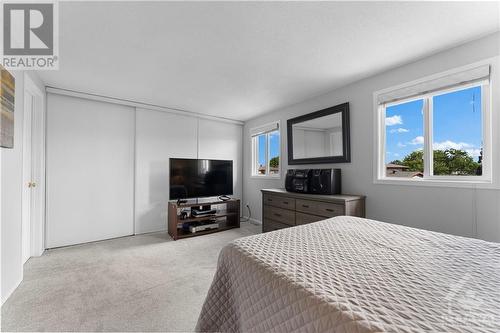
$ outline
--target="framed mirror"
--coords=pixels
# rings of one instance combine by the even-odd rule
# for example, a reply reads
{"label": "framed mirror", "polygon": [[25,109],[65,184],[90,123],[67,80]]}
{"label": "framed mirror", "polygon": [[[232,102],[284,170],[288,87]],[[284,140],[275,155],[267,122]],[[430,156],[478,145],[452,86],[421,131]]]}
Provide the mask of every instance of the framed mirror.
{"label": "framed mirror", "polygon": [[301,164],[342,163],[350,162],[350,140],[349,117],[349,103],[346,103],[287,120],[288,158],[288,165]]}

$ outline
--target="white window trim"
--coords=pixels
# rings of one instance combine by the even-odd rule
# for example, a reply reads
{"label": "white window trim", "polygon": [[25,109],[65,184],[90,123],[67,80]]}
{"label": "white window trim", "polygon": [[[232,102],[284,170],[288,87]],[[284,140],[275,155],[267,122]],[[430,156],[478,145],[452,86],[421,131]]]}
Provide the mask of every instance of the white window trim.
{"label": "white window trim", "polygon": [[[498,64],[499,57],[495,57],[472,64],[396,86],[374,92],[373,96],[374,110],[374,156],[373,175],[375,184],[426,186],[451,187],[482,188],[500,188],[495,181],[497,175],[493,173],[495,156],[493,154],[493,139],[492,118],[493,114],[492,87],[497,82],[493,66]],[[427,97],[436,96],[448,92],[481,85],[482,110],[483,150],[483,171],[482,176],[431,176],[433,168],[432,138],[428,130],[432,124],[432,107],[429,107],[428,102],[432,103],[432,98]],[[385,109],[392,104],[398,104],[424,98],[424,179],[399,179],[385,176],[385,136],[386,132],[385,123]],[[388,103],[384,106],[378,104],[378,95],[447,75],[470,69],[485,64],[492,64],[492,70],[489,82],[484,81],[476,82],[417,96]]]}
{"label": "white window trim", "polygon": [[[281,149],[282,140],[281,125],[279,120],[270,123],[259,126],[255,128],[250,129],[250,143],[252,152],[251,153],[251,161],[252,165],[250,178],[257,179],[267,179],[280,180],[282,173],[282,163],[283,165]],[[268,134],[275,131],[279,131],[279,162],[280,160],[278,174],[276,175],[272,175],[267,173],[269,166],[269,143]],[[266,175],[259,175],[256,170],[257,152],[258,148],[256,142],[255,143],[257,137],[264,134],[266,135]],[[261,129],[266,129],[265,131],[261,131]],[[273,127],[275,124],[277,128]]]}

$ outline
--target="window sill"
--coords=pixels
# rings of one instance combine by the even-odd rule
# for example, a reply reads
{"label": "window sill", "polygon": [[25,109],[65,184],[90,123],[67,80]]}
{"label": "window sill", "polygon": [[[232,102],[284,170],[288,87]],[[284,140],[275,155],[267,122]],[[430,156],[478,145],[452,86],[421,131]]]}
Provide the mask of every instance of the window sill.
{"label": "window sill", "polygon": [[461,180],[439,179],[417,179],[413,180],[405,179],[382,178],[374,180],[374,184],[396,185],[409,186],[416,186],[439,187],[462,188],[494,189],[499,189],[500,187],[496,184],[495,184],[490,180]]}

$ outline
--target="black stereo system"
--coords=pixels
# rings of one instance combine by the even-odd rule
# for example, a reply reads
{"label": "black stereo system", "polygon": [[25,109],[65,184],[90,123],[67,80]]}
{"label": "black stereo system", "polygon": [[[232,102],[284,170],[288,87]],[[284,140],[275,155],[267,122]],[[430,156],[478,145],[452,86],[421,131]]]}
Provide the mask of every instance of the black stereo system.
{"label": "black stereo system", "polygon": [[287,191],[294,192],[316,194],[341,194],[341,169],[289,169],[286,174],[285,185]]}

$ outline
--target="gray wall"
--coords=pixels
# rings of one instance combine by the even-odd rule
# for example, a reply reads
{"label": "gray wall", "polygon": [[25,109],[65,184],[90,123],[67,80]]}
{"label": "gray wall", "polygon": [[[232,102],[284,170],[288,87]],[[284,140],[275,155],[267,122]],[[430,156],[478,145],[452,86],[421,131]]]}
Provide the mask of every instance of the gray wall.
{"label": "gray wall", "polygon": [[[362,194],[367,196],[367,217],[379,220],[458,235],[476,237],[488,240],[500,241],[500,223],[499,219],[500,191],[495,189],[485,189],[373,184],[373,156],[374,118],[373,93],[378,90],[465,65],[498,55],[500,33],[496,33],[418,61],[351,84],[326,94],[273,112],[246,122],[243,133],[244,139],[244,187],[243,204],[250,204],[253,219],[261,220],[261,198],[260,189],[267,188],[284,187],[284,177],[278,180],[251,178],[251,142],[249,132],[251,128],[273,121],[280,120],[282,125],[281,135],[282,173],[288,168],[286,149],[286,120],[301,115],[345,102],[350,102],[352,163],[325,165],[308,165],[308,167],[338,167],[342,169],[343,193]],[[493,113],[499,113],[497,74],[498,66],[492,68],[493,82]],[[494,131],[498,128],[498,118],[495,115],[493,127]],[[495,143],[499,140],[495,131],[493,139]],[[498,164],[493,167],[498,171]]]}

